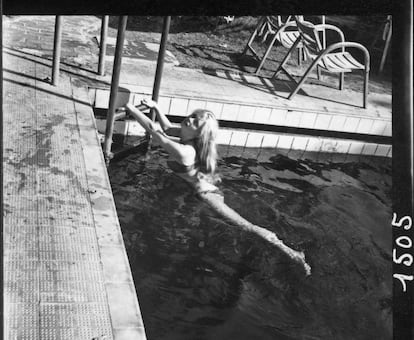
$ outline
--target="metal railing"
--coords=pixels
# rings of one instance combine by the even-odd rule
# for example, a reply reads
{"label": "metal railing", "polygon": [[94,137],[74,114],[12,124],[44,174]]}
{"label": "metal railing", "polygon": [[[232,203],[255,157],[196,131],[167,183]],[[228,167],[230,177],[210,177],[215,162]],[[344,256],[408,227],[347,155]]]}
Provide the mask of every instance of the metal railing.
{"label": "metal railing", "polygon": [[[111,151],[114,126],[115,120],[125,117],[124,113],[120,114],[116,114],[116,107],[115,107],[118,91],[122,59],[122,53],[127,20],[127,16],[122,16],[119,20],[114,62],[112,76],[110,95],[108,112],[107,113],[107,118],[104,145],[104,155],[107,166],[113,157],[113,153]],[[156,101],[158,100],[161,83],[164,62],[166,47],[171,19],[170,15],[165,17],[164,16],[162,35],[158,54],[156,71],[152,95],[152,99]],[[151,112],[152,120],[155,120],[155,112]],[[140,107],[143,109],[146,107]]]}

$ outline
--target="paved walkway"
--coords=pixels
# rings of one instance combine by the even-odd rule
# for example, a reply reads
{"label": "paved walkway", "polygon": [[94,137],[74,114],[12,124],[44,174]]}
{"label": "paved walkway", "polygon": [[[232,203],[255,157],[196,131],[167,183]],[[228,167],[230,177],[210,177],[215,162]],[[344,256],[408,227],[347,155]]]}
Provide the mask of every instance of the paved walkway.
{"label": "paved walkway", "polygon": [[[42,80],[50,76],[51,63],[45,59],[5,47],[3,51],[4,105],[3,109],[4,233],[4,339],[76,340],[107,339],[145,339],[145,332],[125,250],[100,144],[96,134],[92,110],[87,93],[87,89],[76,76],[62,71],[58,88]],[[5,30],[9,33],[6,21]]]}

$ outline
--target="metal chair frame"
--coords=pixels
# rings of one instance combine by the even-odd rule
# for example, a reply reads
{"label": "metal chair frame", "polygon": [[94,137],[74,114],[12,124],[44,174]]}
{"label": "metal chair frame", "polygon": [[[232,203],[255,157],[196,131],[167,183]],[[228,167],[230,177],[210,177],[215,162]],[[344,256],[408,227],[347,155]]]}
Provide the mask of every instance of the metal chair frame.
{"label": "metal chair frame", "polygon": [[[296,25],[300,34],[296,41],[292,46],[275,72],[272,78],[275,78],[282,70],[296,85],[294,89],[290,94],[288,99],[292,99],[300,89],[313,69],[317,66],[317,73],[318,81],[320,78],[320,68],[332,73],[339,73],[339,90],[343,90],[344,78],[344,72],[352,72],[352,70],[361,69],[364,73],[363,98],[363,107],[367,108],[368,87],[370,64],[370,56],[368,50],[364,46],[359,43],[353,42],[346,42],[343,32],[336,26],[328,24],[313,25],[312,23],[306,21],[302,21],[296,17]],[[305,55],[313,61],[302,76],[298,83],[286,69],[285,65],[293,51],[299,44],[303,44]],[[337,53],[338,57],[342,56],[351,57],[352,59],[347,68],[343,67],[338,63],[335,69],[327,67],[324,61],[331,55],[334,55],[334,50],[340,50],[341,52]],[[331,30],[337,33],[341,42],[333,43],[325,48],[321,42],[318,34],[326,30]],[[362,51],[364,55],[364,64],[359,64],[348,52],[344,52],[346,47],[356,48]]]}
{"label": "metal chair frame", "polygon": [[[250,51],[260,62],[254,73],[259,74],[277,39],[285,48],[290,48],[296,39],[295,36],[293,40],[289,35],[299,36],[298,31],[286,31],[286,27],[295,27],[295,23],[291,16],[288,16],[284,22],[281,16],[277,16],[276,18],[269,16],[265,16],[260,18],[258,23],[255,29],[251,35],[244,49],[242,54],[246,54]],[[273,36],[263,56],[259,55],[252,45],[257,37],[262,37],[261,42],[265,43],[269,35]],[[302,46],[298,45],[298,64],[301,64],[303,56]]]}

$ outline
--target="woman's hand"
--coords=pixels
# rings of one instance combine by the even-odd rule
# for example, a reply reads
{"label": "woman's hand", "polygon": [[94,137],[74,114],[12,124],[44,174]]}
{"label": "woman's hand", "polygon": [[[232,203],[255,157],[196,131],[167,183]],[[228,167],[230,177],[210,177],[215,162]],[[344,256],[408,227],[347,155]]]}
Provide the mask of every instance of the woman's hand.
{"label": "woman's hand", "polygon": [[150,108],[150,109],[157,108],[158,106],[157,102],[153,101],[154,100],[147,98],[145,98],[141,101],[141,105],[142,104]]}
{"label": "woman's hand", "polygon": [[160,108],[157,103],[157,102],[149,98],[145,98],[141,101],[141,105],[145,106],[150,109],[153,109],[157,117],[161,127],[164,132],[169,131],[173,127],[171,123],[165,115],[165,114],[161,112]]}

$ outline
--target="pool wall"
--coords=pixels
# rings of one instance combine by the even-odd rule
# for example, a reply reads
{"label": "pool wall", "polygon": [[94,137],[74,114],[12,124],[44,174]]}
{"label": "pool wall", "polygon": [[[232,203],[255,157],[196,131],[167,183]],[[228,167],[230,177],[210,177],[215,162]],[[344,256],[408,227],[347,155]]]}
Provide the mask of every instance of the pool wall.
{"label": "pool wall", "polygon": [[[298,150],[316,153],[334,153],[356,155],[367,155],[383,157],[392,157],[391,135],[392,129],[391,119],[380,114],[376,115],[368,114],[362,115],[360,110],[341,112],[321,112],[310,108],[306,110],[253,105],[223,101],[214,101],[207,99],[163,95],[158,99],[161,110],[171,117],[179,119],[190,114],[195,108],[203,108],[211,110],[219,120],[221,127],[218,139],[218,145],[240,146],[244,148],[274,148],[286,150]],[[126,120],[115,122],[115,132],[127,136],[139,136],[143,134],[143,129],[134,121]],[[132,93],[128,91],[118,91],[117,106],[121,106],[129,100],[138,105],[143,97],[149,96],[144,93]],[[109,102],[109,89],[96,89],[94,95],[96,109],[107,109]],[[104,132],[106,121],[97,119],[97,125],[100,132]],[[232,124],[238,128],[231,127]]]}

